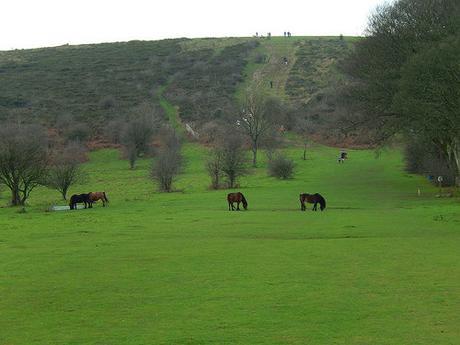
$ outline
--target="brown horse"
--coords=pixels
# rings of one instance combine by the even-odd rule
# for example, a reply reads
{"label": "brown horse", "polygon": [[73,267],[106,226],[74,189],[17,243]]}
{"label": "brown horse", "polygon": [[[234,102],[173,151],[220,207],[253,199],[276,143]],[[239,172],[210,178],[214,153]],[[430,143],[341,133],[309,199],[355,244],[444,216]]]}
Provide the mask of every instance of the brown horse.
{"label": "brown horse", "polygon": [[239,205],[241,203],[242,203],[245,210],[247,210],[248,203],[243,194],[239,192],[235,193],[230,193],[227,195],[227,199],[228,203],[229,211],[232,210],[232,211],[235,210],[234,205],[233,203],[237,202],[237,206],[236,210],[240,210]]}
{"label": "brown horse", "polygon": [[89,200],[90,202],[90,206],[88,207],[92,208],[92,204],[97,201],[100,200],[102,201],[104,208],[109,202],[105,192],[90,192],[88,195]]}
{"label": "brown horse", "polygon": [[326,201],[319,193],[311,194],[304,193],[299,195],[301,206],[301,210],[305,212],[306,208],[305,202],[314,204],[313,208],[312,209],[313,211],[317,211],[317,205],[319,202],[321,211],[323,211],[326,207]]}

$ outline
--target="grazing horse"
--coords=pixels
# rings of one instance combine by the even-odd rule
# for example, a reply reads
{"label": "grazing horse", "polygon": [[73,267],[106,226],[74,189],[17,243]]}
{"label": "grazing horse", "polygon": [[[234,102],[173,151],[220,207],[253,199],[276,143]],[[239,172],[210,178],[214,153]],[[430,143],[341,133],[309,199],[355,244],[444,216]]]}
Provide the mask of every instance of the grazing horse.
{"label": "grazing horse", "polygon": [[232,211],[235,210],[234,205],[233,203],[237,202],[237,206],[236,210],[240,210],[239,205],[241,203],[242,203],[245,210],[247,210],[248,203],[243,194],[239,192],[235,193],[230,193],[227,195],[227,199],[228,203],[229,211],[232,210]]}
{"label": "grazing horse", "polygon": [[313,211],[317,211],[317,205],[319,202],[321,211],[323,211],[326,207],[326,201],[319,193],[311,194],[303,193],[305,194],[300,194],[300,196],[301,210],[305,212],[306,208],[305,202],[314,204],[313,208],[312,209]]}
{"label": "grazing horse", "polygon": [[90,206],[88,207],[92,208],[92,204],[97,201],[100,200],[102,201],[104,208],[109,202],[105,192],[91,192],[87,195],[89,195]]}
{"label": "grazing horse", "polygon": [[74,194],[76,195],[72,195],[70,199],[69,206],[71,210],[77,209],[77,203],[84,203],[84,208],[86,209],[88,206],[91,207],[91,202],[89,196],[89,194]]}

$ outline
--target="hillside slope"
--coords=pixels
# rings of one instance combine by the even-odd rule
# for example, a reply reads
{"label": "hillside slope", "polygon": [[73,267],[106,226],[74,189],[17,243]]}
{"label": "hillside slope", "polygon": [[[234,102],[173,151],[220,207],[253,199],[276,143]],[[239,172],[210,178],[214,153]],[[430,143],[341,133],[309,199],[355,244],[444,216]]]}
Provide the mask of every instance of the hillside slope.
{"label": "hillside slope", "polygon": [[307,101],[312,94],[327,86],[328,78],[337,73],[334,68],[335,61],[346,53],[349,45],[337,38],[290,37],[274,37],[270,39],[251,38],[183,39],[86,45],[0,52],[0,120],[12,117],[20,117],[37,120],[52,127],[64,116],[88,123],[94,128],[99,129],[110,119],[122,117],[144,103],[148,103],[167,112],[174,106],[180,118],[187,122],[202,123],[218,117],[223,113],[235,111],[237,101],[244,94],[245,88],[256,83],[279,97],[291,100]]}

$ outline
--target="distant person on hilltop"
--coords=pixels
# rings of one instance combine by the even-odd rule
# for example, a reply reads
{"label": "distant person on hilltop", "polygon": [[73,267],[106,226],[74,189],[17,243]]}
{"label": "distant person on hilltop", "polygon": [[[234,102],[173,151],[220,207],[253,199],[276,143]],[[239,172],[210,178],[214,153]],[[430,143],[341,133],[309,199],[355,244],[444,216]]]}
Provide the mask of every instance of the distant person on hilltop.
{"label": "distant person on hilltop", "polygon": [[284,37],[288,36],[287,35],[287,32],[284,32]]}
{"label": "distant person on hilltop", "polygon": [[288,31],[287,34],[288,37],[291,37],[291,32]]}

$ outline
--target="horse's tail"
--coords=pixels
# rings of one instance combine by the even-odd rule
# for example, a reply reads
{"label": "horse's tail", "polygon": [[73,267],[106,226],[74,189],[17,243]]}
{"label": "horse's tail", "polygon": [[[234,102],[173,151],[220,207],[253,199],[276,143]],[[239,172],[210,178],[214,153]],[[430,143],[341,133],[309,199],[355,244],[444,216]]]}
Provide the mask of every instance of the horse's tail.
{"label": "horse's tail", "polygon": [[104,190],[103,194],[104,198],[107,203],[109,203],[109,201],[106,195],[106,193]]}
{"label": "horse's tail", "polygon": [[247,202],[247,201],[242,193],[240,193],[241,195],[242,203],[245,210],[247,210],[248,203]]}
{"label": "horse's tail", "polygon": [[320,205],[320,208],[322,212],[326,207],[326,200],[320,195],[319,201]]}

